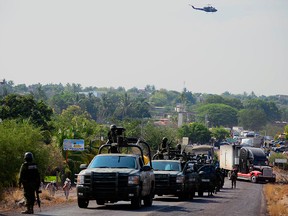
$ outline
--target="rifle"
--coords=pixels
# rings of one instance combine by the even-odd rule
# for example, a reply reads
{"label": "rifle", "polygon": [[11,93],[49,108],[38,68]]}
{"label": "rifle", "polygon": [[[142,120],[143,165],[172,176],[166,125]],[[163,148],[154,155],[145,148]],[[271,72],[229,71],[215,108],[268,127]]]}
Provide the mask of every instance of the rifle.
{"label": "rifle", "polygon": [[39,194],[43,192],[40,190],[36,190],[36,195],[38,207],[40,208],[40,213],[41,211],[41,201],[39,195]]}

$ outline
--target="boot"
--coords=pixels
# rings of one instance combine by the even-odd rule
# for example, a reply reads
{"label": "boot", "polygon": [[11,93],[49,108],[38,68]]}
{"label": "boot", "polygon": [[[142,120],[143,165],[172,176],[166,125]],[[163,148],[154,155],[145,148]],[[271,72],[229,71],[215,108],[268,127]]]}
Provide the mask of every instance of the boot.
{"label": "boot", "polygon": [[34,214],[33,207],[28,206],[27,209],[27,210],[20,212],[23,214]]}

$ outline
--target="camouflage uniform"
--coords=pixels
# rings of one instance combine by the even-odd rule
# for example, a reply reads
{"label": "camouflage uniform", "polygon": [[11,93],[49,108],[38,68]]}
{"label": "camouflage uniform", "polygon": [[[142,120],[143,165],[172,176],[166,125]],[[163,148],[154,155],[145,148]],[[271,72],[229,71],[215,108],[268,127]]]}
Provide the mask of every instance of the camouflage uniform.
{"label": "camouflage uniform", "polygon": [[231,186],[232,188],[236,188],[237,174],[237,170],[233,170],[231,174],[231,178],[230,176],[231,182]]}
{"label": "camouflage uniform", "polygon": [[22,184],[23,185],[24,191],[24,195],[26,203],[27,210],[22,212],[24,214],[32,214],[34,213],[33,208],[35,201],[35,192],[39,189],[40,185],[40,177],[36,162],[35,164],[33,161],[33,155],[31,152],[27,152],[24,157],[25,161],[21,166],[20,170],[19,185],[20,188]]}

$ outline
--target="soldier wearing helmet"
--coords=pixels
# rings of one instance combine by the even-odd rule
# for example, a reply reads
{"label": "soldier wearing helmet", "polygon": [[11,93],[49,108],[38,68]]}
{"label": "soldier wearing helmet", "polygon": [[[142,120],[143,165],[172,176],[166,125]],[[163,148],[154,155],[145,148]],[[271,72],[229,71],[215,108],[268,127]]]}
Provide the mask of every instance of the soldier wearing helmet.
{"label": "soldier wearing helmet", "polygon": [[24,211],[22,211],[22,214],[33,214],[34,212],[33,208],[35,201],[35,192],[39,189],[40,185],[40,175],[38,169],[37,164],[33,162],[33,154],[30,152],[26,152],[24,156],[24,158],[25,162],[21,165],[19,176],[19,185],[20,189],[22,184],[23,185],[25,201],[26,201],[26,205],[27,209]]}

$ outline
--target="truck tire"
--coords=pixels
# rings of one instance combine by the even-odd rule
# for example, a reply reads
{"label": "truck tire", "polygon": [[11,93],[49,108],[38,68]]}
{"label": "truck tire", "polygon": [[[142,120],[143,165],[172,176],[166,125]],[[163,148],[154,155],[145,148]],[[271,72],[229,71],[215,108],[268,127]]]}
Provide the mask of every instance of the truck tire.
{"label": "truck tire", "polygon": [[192,190],[191,194],[192,198],[192,200],[195,196],[195,190]]}
{"label": "truck tire", "polygon": [[77,199],[78,203],[78,207],[81,208],[87,208],[89,203],[89,200],[87,200],[83,198],[79,198]]}
{"label": "truck tire", "polygon": [[257,183],[257,179],[256,176],[253,175],[251,178],[251,182],[253,183]]}
{"label": "truck tire", "polygon": [[198,192],[198,197],[203,197],[203,192],[204,191],[200,190]]}
{"label": "truck tire", "polygon": [[96,200],[97,205],[104,205],[105,201],[101,199],[97,199],[99,200]]}
{"label": "truck tire", "polygon": [[184,192],[182,192],[178,197],[178,198],[180,201],[184,201],[187,200],[187,194]]}
{"label": "truck tire", "polygon": [[273,179],[268,182],[275,183],[276,182],[276,178]]}
{"label": "truck tire", "polygon": [[142,197],[138,196],[131,199],[131,204],[132,208],[137,209],[141,208],[141,198]]}

